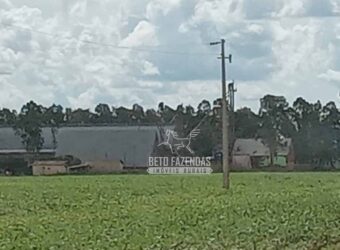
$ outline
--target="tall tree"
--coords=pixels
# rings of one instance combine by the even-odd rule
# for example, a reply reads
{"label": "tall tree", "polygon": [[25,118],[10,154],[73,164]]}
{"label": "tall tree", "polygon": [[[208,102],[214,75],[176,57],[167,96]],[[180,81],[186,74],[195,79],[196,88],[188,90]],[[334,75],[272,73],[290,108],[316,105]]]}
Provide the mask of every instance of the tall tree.
{"label": "tall tree", "polygon": [[89,111],[91,110],[87,109],[77,109],[73,111],[72,111],[68,118],[69,120],[68,122],[71,124],[81,125],[86,124],[92,124],[94,120],[94,114]]}
{"label": "tall tree", "polygon": [[177,115],[176,110],[175,110],[161,102],[158,106],[158,112],[161,118],[163,124],[170,124],[174,123],[175,120]]}
{"label": "tall tree", "polygon": [[270,163],[272,167],[274,164],[274,157],[277,153],[276,151],[283,138],[283,125],[285,121],[290,120],[287,117],[287,112],[289,108],[289,105],[285,98],[281,96],[266,95],[265,97],[261,99],[261,105],[259,113],[260,118],[259,131],[258,130],[259,137],[261,137],[269,148],[270,152]]}
{"label": "tall tree", "polygon": [[143,107],[137,104],[134,104],[131,112],[131,118],[134,123],[141,124],[143,121],[144,123],[145,115]]}
{"label": "tall tree", "polygon": [[161,125],[162,123],[161,115],[156,111],[153,109],[148,109],[145,113],[145,121],[147,124],[156,125]]}
{"label": "tall tree", "polygon": [[42,135],[42,128],[44,125],[43,119],[44,109],[41,105],[38,105],[32,101],[28,102],[30,103],[25,104],[22,108],[20,113],[13,127],[16,134],[20,136],[23,144],[28,152],[37,153],[42,149],[44,143],[44,139]]}
{"label": "tall tree", "polygon": [[1,110],[0,111],[0,125],[6,126],[10,126],[14,125],[15,121],[16,121],[17,113],[15,110],[12,110],[12,111],[6,108],[5,108]]}
{"label": "tall tree", "polygon": [[110,108],[109,105],[100,103],[102,104],[98,104],[95,109],[96,117],[95,119],[96,123],[104,123],[108,124],[113,123],[114,120],[113,113]]}
{"label": "tall tree", "polygon": [[120,107],[114,110],[117,115],[117,121],[119,124],[123,124],[127,125],[132,123],[131,116],[132,111],[124,107]]}
{"label": "tall tree", "polygon": [[236,138],[253,138],[257,137],[258,133],[259,117],[248,108],[244,108],[237,110],[235,113],[235,134]]}
{"label": "tall tree", "polygon": [[44,109],[43,116],[43,125],[49,127],[51,131],[52,137],[52,141],[54,149],[58,148],[57,147],[57,136],[58,130],[61,125],[64,121],[64,117],[63,108],[61,105],[57,105],[53,104],[52,106],[46,109]]}
{"label": "tall tree", "polygon": [[206,100],[204,100],[199,104],[197,109],[199,114],[209,114],[211,111],[212,110],[210,102]]}
{"label": "tall tree", "polygon": [[319,157],[323,163],[329,164],[333,167],[335,167],[334,164],[340,157],[340,113],[334,102],[328,102],[322,109],[320,117],[320,144],[320,148]]}
{"label": "tall tree", "polygon": [[297,161],[305,163],[312,163],[318,156],[319,142],[320,134],[320,117],[321,105],[320,101],[315,104],[308,103],[307,101],[302,98],[298,98],[293,104],[293,108],[295,112],[294,122],[295,122],[297,128],[297,132],[294,138],[295,151],[297,156]]}

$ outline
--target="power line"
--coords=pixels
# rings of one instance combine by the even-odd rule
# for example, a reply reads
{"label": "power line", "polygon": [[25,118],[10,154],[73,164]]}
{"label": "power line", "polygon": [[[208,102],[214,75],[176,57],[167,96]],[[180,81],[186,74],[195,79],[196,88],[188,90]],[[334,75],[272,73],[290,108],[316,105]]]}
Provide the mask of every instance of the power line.
{"label": "power line", "polygon": [[256,18],[251,18],[243,20],[241,21],[246,22],[271,22],[289,20],[297,20],[320,19],[338,19],[340,16],[339,14],[327,16],[321,16],[323,15],[317,16],[318,15],[310,16],[281,16],[283,17],[277,16],[267,16]]}
{"label": "power line", "polygon": [[[117,45],[106,43],[99,42],[76,38],[71,36],[66,36],[68,37],[63,36],[63,38],[74,39],[82,43],[87,44],[98,46],[107,47],[112,49],[129,50],[141,52],[155,53],[164,54],[174,55],[191,56],[209,56],[214,55],[216,54],[210,53],[191,53],[179,51],[175,51],[155,50],[153,49],[132,47]],[[2,25],[7,27],[16,29],[27,30],[33,33],[34,33],[55,38],[56,37],[60,37],[60,35],[50,33],[37,30],[30,28],[21,27],[11,24],[2,23]],[[155,46],[149,46],[149,48],[153,47],[157,47]]]}
{"label": "power line", "polygon": [[196,46],[194,45],[201,46],[209,46],[209,42],[205,42],[204,41],[200,42],[190,42],[176,43],[166,44],[150,45],[144,45],[140,47],[151,48],[157,48],[166,47],[183,46]]}

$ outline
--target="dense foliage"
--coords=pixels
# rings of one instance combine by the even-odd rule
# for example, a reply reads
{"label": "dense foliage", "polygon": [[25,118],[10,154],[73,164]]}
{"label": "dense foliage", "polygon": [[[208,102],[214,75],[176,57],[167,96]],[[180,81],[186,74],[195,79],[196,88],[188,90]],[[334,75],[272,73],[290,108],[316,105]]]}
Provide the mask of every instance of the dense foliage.
{"label": "dense foliage", "polygon": [[[57,105],[46,108],[31,101],[23,106],[20,112],[4,109],[0,110],[0,125],[13,127],[18,135],[20,135],[24,144],[29,151],[36,152],[42,147],[43,139],[41,132],[41,127],[50,127],[54,136],[58,131],[59,126],[74,126],[115,125],[155,125],[159,126],[171,124],[175,126],[179,135],[187,136],[193,128],[199,127],[201,134],[193,143],[194,151],[200,155],[210,155],[214,148],[221,143],[221,117],[220,98],[212,104],[205,100],[200,103],[196,109],[191,106],[178,105],[176,110],[162,103],[159,104],[157,110],[153,109],[144,110],[141,106],[136,104],[130,109],[122,107],[117,108],[104,104],[98,104],[94,111],[79,109],[74,110]],[[284,137],[292,138],[294,143],[296,156],[299,163],[312,163],[316,165],[328,164],[333,166],[340,157],[340,113],[334,102],[330,102],[323,106],[320,102],[310,103],[300,97],[290,106],[284,97],[268,95],[261,99],[261,108],[257,114],[247,108],[240,109],[231,114],[231,138],[262,138],[271,150],[271,156],[275,155],[275,150]],[[59,143],[55,140],[55,146]]]}
{"label": "dense foliage", "polygon": [[222,175],[202,176],[110,176],[74,177],[70,176],[41,178],[2,178],[0,184],[0,249],[170,249],[340,249],[340,191],[339,173],[313,173],[311,174],[232,174],[232,189],[227,192],[221,188]]}

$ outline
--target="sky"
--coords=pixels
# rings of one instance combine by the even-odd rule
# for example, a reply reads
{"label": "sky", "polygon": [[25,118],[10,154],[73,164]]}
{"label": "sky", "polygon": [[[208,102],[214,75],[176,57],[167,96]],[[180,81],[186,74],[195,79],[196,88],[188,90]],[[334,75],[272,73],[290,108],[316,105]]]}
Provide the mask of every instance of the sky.
{"label": "sky", "polygon": [[156,108],[159,102],[175,107],[179,104],[197,106],[203,98],[211,101],[221,96],[221,67],[218,58],[221,49],[208,43],[224,38],[227,42],[227,53],[233,54],[233,63],[227,65],[227,76],[237,84],[236,107],[249,106],[256,112],[259,107],[259,99],[267,94],[284,95],[290,103],[300,96],[311,102],[319,100],[323,103],[334,100],[339,105],[340,70],[340,0],[115,0],[0,0],[0,107],[19,109],[25,103],[31,100],[47,106],[54,103],[73,108],[93,108],[99,103],[107,103],[112,106],[132,107],[135,102],[147,108]]}

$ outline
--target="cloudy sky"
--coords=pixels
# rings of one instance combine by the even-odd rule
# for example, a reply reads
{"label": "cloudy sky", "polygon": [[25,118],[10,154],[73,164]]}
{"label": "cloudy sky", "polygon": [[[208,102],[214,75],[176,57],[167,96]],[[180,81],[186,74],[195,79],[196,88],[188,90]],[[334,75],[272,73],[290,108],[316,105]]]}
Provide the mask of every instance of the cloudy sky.
{"label": "cloudy sky", "polygon": [[290,102],[300,95],[310,101],[323,101],[338,100],[340,85],[340,0],[68,0],[0,0],[0,107],[18,108],[31,99],[45,105],[56,103],[71,107],[93,108],[97,103],[103,102],[115,106],[132,106],[135,102],[147,107],[156,107],[160,100],[172,106],[182,103],[195,106],[203,99],[213,100],[220,96],[220,63],[217,59],[219,48],[208,46],[209,42],[225,38],[228,42],[228,50],[233,54],[234,62],[228,66],[228,79],[235,79],[237,86],[237,107],[249,106],[257,111],[259,99],[266,94],[285,95]]}

